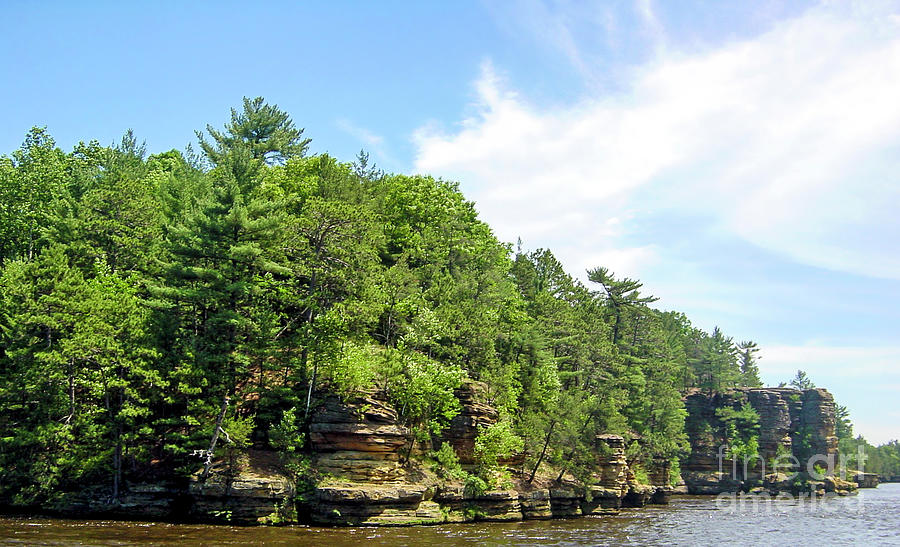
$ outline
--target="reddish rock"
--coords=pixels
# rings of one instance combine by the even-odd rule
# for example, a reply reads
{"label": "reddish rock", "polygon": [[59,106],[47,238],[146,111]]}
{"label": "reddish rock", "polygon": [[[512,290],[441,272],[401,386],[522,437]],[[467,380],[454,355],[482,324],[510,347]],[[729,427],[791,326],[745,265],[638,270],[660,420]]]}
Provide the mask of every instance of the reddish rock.
{"label": "reddish rock", "polygon": [[462,465],[474,465],[474,451],[475,441],[480,429],[495,424],[499,418],[498,411],[485,402],[486,397],[487,385],[481,382],[467,380],[454,392],[461,405],[460,413],[453,418],[447,428],[441,433],[440,440],[449,443],[454,449]]}
{"label": "reddish rock", "polygon": [[312,416],[310,428],[310,441],[315,458],[315,465],[320,472],[331,474],[339,478],[377,484],[400,481],[405,475],[400,463],[401,456],[409,446],[410,434],[408,428],[397,424],[397,412],[384,401],[371,395],[344,402],[336,396],[327,397],[316,409]]}

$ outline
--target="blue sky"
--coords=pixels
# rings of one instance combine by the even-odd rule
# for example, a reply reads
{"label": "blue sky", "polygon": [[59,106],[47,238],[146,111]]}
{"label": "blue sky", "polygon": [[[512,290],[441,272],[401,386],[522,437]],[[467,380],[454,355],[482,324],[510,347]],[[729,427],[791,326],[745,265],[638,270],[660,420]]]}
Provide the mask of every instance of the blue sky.
{"label": "blue sky", "polygon": [[207,123],[220,127],[241,97],[261,95],[288,111],[313,141],[311,149],[349,160],[363,147],[381,167],[397,172],[424,172],[456,180],[502,239],[553,249],[574,275],[598,264],[643,281],[662,307],[684,311],[702,329],[718,326],[737,339],[754,339],[761,345],[763,380],[774,385],[802,369],[850,408],[858,431],[878,443],[900,436],[900,155],[900,7],[897,2],[658,1],[582,2],[526,0],[503,2],[262,2],[254,4],[221,2],[5,2],[0,27],[2,63],[0,152],[12,152],[32,125],[46,125],[65,150],[88,138],[112,143],[131,127],[152,153],[186,146]]}

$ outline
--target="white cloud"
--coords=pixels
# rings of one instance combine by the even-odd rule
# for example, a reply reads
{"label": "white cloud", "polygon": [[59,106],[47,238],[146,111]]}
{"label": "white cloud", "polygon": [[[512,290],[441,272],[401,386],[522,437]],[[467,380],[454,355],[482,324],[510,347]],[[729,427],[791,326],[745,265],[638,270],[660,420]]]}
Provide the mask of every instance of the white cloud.
{"label": "white cloud", "polygon": [[605,266],[618,275],[622,276],[629,275],[629,272],[637,272],[647,265],[658,261],[658,249],[652,245],[638,247],[605,249],[593,254],[582,256],[579,261],[573,264],[567,262],[567,266],[575,266],[574,271],[580,273],[600,265]]}
{"label": "white cloud", "polygon": [[[765,373],[771,375],[780,375],[788,379],[794,375],[799,368],[813,374],[826,375],[830,377],[877,377],[887,380],[892,377],[900,382],[900,346],[841,346],[813,344],[795,346],[779,345],[763,346],[760,353],[762,366]],[[880,390],[892,385],[900,395],[900,384],[880,383]]]}
{"label": "white cloud", "polygon": [[361,143],[366,152],[373,155],[373,160],[377,160],[379,165],[387,167],[392,167],[398,165],[398,163],[389,150],[384,137],[354,123],[349,120],[341,118],[336,123],[338,128],[351,136]]}
{"label": "white cloud", "polygon": [[772,385],[792,379],[798,370],[804,370],[817,385],[827,387],[834,396],[837,403],[848,406],[856,434],[862,434],[871,442],[877,444],[900,438],[900,429],[897,418],[900,413],[896,402],[900,391],[900,346],[851,346],[829,345],[822,343],[809,343],[795,346],[761,346],[759,363],[762,379]]}
{"label": "white cloud", "polygon": [[340,119],[337,123],[338,127],[358,140],[367,145],[374,148],[381,147],[384,143],[384,138],[362,127],[356,125],[346,119]]}
{"label": "white cloud", "polygon": [[760,36],[699,54],[681,55],[669,47],[654,61],[634,70],[625,94],[590,96],[564,108],[542,109],[507,87],[489,63],[483,67],[475,113],[448,133],[425,127],[416,133],[416,169],[460,180],[468,196],[475,199],[484,218],[508,241],[522,235],[529,246],[567,247],[564,262],[579,257],[617,257],[638,270],[642,261],[622,257],[649,256],[649,242],[636,240],[629,222],[610,232],[607,221],[638,205],[646,210],[710,215],[718,229],[802,263],[855,273],[900,279],[900,218],[892,205],[900,202],[896,149],[900,144],[900,30],[891,8],[861,9],[845,4],[826,4],[779,24]]}

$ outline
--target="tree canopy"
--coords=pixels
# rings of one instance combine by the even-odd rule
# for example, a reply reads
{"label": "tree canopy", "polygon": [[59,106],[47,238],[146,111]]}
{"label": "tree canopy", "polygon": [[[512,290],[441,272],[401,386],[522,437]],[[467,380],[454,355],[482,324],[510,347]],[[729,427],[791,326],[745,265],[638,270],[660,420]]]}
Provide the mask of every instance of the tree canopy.
{"label": "tree canopy", "polygon": [[587,272],[588,285],[569,274],[549,249],[517,250],[497,239],[455,183],[426,176],[387,174],[370,164],[364,151],[353,164],[322,154],[307,156],[309,141],[286,112],[260,98],[245,99],[221,131],[209,126],[198,137],[202,159],[189,150],[149,155],[129,130],[118,144],[81,143],[69,154],[59,149],[45,129],[33,128],[20,149],[0,159],[0,444],[0,498],[28,503],[81,484],[105,485],[114,498],[128,479],[155,473],[184,474],[197,470],[196,451],[207,450],[220,422],[245,434],[241,445],[301,451],[310,408],[329,394],[344,396],[377,392],[395,405],[403,422],[424,439],[438,434],[460,409],[453,392],[467,379],[484,382],[486,402],[498,408],[501,421],[478,442],[484,466],[508,449],[523,450],[532,476],[541,469],[588,475],[590,449],[597,433],[619,433],[635,440],[632,457],[645,461],[685,454],[683,390],[760,385],[753,341],[737,344],[717,328],[707,334],[680,313],[651,308],[657,297],[642,293],[641,281],[617,276],[601,265]]}

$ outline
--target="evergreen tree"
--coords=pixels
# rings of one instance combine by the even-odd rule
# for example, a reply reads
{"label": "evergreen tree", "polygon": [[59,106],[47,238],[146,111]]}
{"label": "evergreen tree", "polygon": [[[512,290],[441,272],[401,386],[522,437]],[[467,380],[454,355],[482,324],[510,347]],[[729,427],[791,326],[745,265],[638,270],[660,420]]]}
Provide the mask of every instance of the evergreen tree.
{"label": "evergreen tree", "polygon": [[0,372],[0,422],[4,431],[15,434],[0,438],[0,475],[4,489],[20,486],[19,497],[24,501],[37,500],[82,481],[106,482],[114,499],[122,488],[123,458],[128,450],[141,452],[148,443],[141,424],[151,413],[150,402],[165,383],[151,365],[156,353],[148,343],[146,306],[137,296],[133,283],[108,271],[102,265],[87,278],[70,261],[61,245],[46,248],[32,263],[13,262],[5,269],[2,279],[5,290],[0,306],[2,344],[6,349]]}
{"label": "evergreen tree", "polygon": [[796,375],[789,383],[790,386],[800,390],[805,390],[815,388],[815,385],[804,371],[798,370]]}
{"label": "evergreen tree", "polygon": [[218,131],[208,124],[209,142],[200,130],[196,132],[201,149],[211,163],[217,166],[229,163],[237,180],[251,177],[258,172],[262,164],[282,164],[293,157],[303,157],[311,140],[302,136],[304,130],[296,127],[288,114],[274,105],[267,104],[261,96],[251,99],[244,97],[242,111],[231,108],[231,121],[225,125],[224,131]]}
{"label": "evergreen tree", "polygon": [[45,229],[51,224],[56,204],[67,196],[68,190],[67,162],[64,153],[56,147],[53,139],[44,128],[33,127],[28,134],[21,148],[12,154],[12,158],[0,157],[0,265],[5,259],[17,258],[34,259],[44,244],[43,238]]}
{"label": "evergreen tree", "polygon": [[612,344],[617,344],[621,338],[623,316],[630,310],[634,310],[642,306],[658,300],[658,298],[651,296],[640,296],[639,289],[644,285],[638,281],[629,278],[617,279],[607,268],[601,267],[587,271],[588,277],[592,282],[600,284],[604,292],[606,301],[612,309],[614,318],[612,332]]}
{"label": "evergreen tree", "polygon": [[759,377],[759,369],[757,365],[757,359],[756,355],[759,351],[757,344],[751,341],[742,341],[737,348],[741,377],[740,381],[741,385],[749,387],[761,387],[762,383]]}

